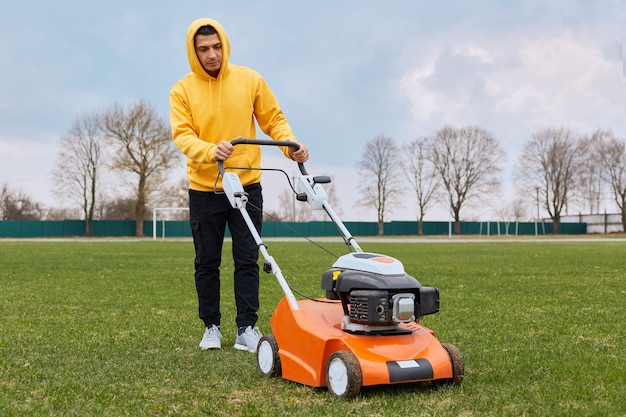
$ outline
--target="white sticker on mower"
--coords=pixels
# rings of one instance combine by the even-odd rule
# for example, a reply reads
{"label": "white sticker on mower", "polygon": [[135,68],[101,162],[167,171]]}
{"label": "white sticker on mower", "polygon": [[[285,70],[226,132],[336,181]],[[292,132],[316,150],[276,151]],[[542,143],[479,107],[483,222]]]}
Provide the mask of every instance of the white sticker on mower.
{"label": "white sticker on mower", "polygon": [[416,368],[420,367],[419,363],[415,360],[407,360],[403,361],[396,361],[399,367],[403,369]]}

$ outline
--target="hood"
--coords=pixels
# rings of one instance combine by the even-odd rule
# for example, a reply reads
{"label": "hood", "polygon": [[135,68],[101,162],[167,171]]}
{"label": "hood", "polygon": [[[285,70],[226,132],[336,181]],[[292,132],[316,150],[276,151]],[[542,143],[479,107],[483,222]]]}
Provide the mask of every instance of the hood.
{"label": "hood", "polygon": [[229,73],[230,44],[229,39],[222,25],[216,20],[209,18],[201,18],[192,22],[187,31],[186,46],[189,63],[192,72],[201,78],[209,80],[213,79],[203,68],[195,52],[194,39],[196,33],[200,27],[209,25],[215,28],[222,45],[222,60],[220,72],[217,79],[223,78]]}

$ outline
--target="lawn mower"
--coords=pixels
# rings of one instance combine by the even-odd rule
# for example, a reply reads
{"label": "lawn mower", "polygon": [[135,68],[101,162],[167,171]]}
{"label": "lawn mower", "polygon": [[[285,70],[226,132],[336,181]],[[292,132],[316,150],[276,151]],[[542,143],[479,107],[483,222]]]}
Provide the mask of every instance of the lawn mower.
{"label": "lawn mower", "polygon": [[[435,337],[433,331],[419,324],[421,316],[437,313],[439,309],[439,289],[421,285],[415,278],[407,274],[400,260],[381,254],[364,252],[334,211],[322,186],[330,182],[330,176],[310,176],[302,163],[298,163],[301,174],[297,179],[295,192],[297,200],[308,203],[312,209],[325,211],[337,228],[349,250],[347,254],[340,256],[329,269],[321,273],[321,289],[325,291],[325,298],[297,300],[275,260],[271,256],[246,211],[247,196],[237,174],[218,161],[224,191],[233,207],[240,211],[250,230],[264,259],[263,270],[275,276],[285,295],[276,308],[270,320],[272,333],[261,337],[257,348],[256,359],[258,368],[266,377],[276,376],[312,387],[326,387],[332,396],[343,398],[350,398],[358,395],[362,387],[367,386],[429,382],[440,384],[460,385],[464,376],[464,362],[460,352],[453,344],[442,344]],[[233,145],[262,145],[300,147],[296,142],[238,138],[231,141]]]}

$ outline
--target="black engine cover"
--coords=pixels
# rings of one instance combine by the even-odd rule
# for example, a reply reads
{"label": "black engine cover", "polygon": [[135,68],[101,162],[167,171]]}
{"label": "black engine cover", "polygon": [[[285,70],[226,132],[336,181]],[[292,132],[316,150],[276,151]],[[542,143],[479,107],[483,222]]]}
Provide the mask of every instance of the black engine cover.
{"label": "black engine cover", "polygon": [[[381,298],[383,294],[377,291],[383,291],[390,296],[397,293],[415,293],[415,313],[417,317],[437,313],[439,309],[439,289],[432,287],[424,287],[413,277],[406,274],[386,275],[363,271],[353,270],[343,270],[332,268],[323,273],[322,278],[321,288],[325,290],[327,298],[336,300],[343,299],[348,300],[352,291],[357,291],[362,296],[367,293],[360,290],[372,290],[370,297]],[[373,302],[371,307],[360,306],[370,312],[369,317],[376,317],[373,309],[381,305]],[[379,317],[382,322],[384,317]]]}

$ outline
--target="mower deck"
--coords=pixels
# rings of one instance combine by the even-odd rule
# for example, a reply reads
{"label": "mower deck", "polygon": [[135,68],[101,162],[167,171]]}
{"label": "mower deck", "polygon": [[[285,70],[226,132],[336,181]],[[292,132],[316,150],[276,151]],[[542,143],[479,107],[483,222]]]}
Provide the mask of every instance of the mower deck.
{"label": "mower deck", "polygon": [[330,357],[334,352],[345,351],[351,352],[357,358],[361,377],[360,386],[366,386],[436,380],[452,380],[455,376],[450,355],[446,349],[434,336],[433,331],[416,323],[402,323],[398,326],[411,331],[407,334],[373,335],[349,333],[341,329],[343,311],[340,303],[327,300],[323,302],[308,300],[298,301],[299,310],[292,310],[284,297],[277,307],[271,319],[271,327],[277,344],[283,378],[309,386],[318,387],[327,386],[326,366]]}

